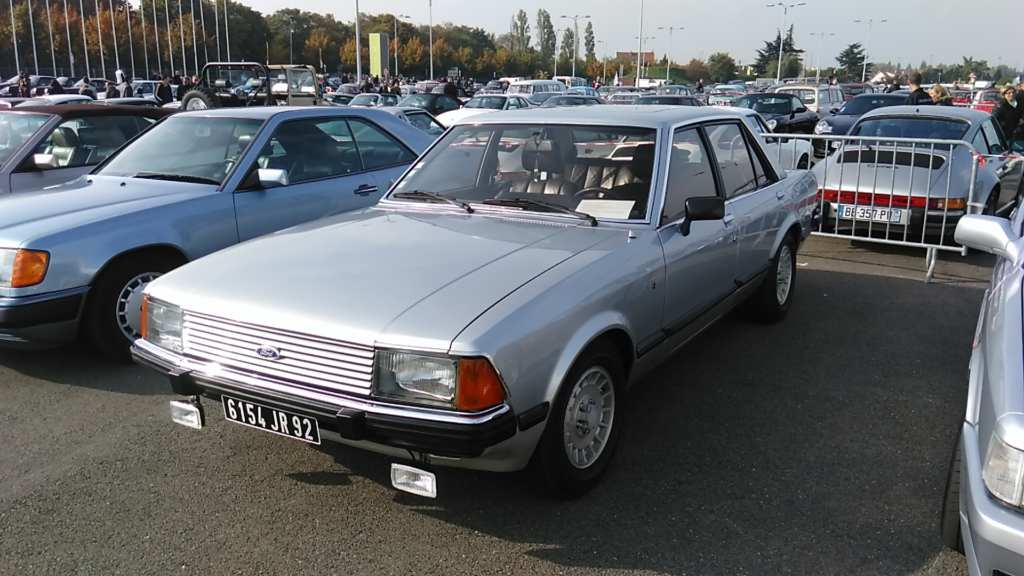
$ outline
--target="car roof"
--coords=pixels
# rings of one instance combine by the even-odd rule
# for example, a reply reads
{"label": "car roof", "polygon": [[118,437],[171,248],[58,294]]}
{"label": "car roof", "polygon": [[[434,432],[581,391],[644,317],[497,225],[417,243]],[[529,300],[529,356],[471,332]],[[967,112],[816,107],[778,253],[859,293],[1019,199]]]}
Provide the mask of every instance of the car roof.
{"label": "car roof", "polygon": [[221,108],[177,112],[176,116],[199,116],[217,118],[236,118],[265,120],[278,115],[283,115],[291,117],[308,117],[329,115],[348,116],[372,116],[379,113],[372,108],[326,106],[255,106],[251,107]]}
{"label": "car roof", "polygon": [[988,113],[964,107],[924,105],[920,106],[901,105],[878,108],[868,112],[861,117],[861,121],[874,117],[919,117],[946,118],[966,121],[973,125],[980,123],[990,116]]}
{"label": "car roof", "polygon": [[135,106],[122,106],[114,105],[102,106],[89,103],[87,104],[74,104],[21,107],[3,112],[26,112],[50,114],[66,118],[77,118],[97,116],[143,116],[160,118],[173,112],[159,108]]}
{"label": "car roof", "polygon": [[741,115],[732,109],[713,107],[691,107],[648,105],[634,106],[596,106],[561,108],[538,108],[493,112],[473,116],[455,123],[487,124],[543,123],[606,126],[631,126],[647,128],[656,128],[669,127],[682,123],[712,118],[737,118]]}

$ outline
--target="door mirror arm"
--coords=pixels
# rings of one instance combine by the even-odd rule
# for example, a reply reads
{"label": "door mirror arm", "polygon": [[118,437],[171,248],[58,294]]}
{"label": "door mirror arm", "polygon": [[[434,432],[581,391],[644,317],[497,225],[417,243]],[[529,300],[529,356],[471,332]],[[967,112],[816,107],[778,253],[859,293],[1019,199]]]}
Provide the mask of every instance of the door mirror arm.
{"label": "door mirror arm", "polygon": [[695,197],[687,199],[685,203],[685,213],[683,221],[680,224],[680,231],[683,236],[688,236],[691,230],[692,222],[699,221],[720,220],[724,218],[725,212],[724,200],[720,197],[716,196],[708,196],[706,197]]}

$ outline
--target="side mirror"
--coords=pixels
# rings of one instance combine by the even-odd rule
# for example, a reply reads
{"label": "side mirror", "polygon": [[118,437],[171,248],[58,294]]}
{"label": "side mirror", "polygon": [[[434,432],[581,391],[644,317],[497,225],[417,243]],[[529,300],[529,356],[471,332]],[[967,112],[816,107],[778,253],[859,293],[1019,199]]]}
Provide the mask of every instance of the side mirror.
{"label": "side mirror", "polygon": [[280,187],[289,185],[288,172],[281,169],[270,169],[260,168],[258,171],[258,179],[261,186],[266,189]]}
{"label": "side mirror", "polygon": [[979,215],[968,215],[962,217],[958,223],[954,235],[956,242],[966,247],[1003,257],[1015,263],[1019,261],[1020,254],[1017,244],[1019,237],[1014,233],[1009,220],[1000,217]]}
{"label": "side mirror", "polygon": [[839,110],[839,108],[833,108],[831,109],[830,110],[830,114],[833,115],[837,114]]}
{"label": "side mirror", "polygon": [[725,208],[724,201],[721,197],[713,196],[706,197],[695,197],[687,199],[685,203],[685,216],[683,221],[680,226],[680,230],[683,236],[688,236],[692,222],[699,221],[720,220],[724,218]]}
{"label": "side mirror", "polygon": [[42,170],[58,168],[58,163],[57,158],[52,154],[34,154],[32,158],[32,163],[35,168]]}

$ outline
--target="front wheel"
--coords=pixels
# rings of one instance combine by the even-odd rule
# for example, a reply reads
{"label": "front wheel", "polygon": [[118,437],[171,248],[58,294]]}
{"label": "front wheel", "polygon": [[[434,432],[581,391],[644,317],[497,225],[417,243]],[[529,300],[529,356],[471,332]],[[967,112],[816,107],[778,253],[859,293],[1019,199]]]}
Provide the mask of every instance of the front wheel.
{"label": "front wheel", "polygon": [[960,493],[962,450],[962,437],[958,435],[949,467],[941,517],[941,533],[944,544],[949,548],[962,554],[964,553],[960,516]]}
{"label": "front wheel", "polygon": [[130,345],[141,336],[141,310],[143,291],[151,281],[174,268],[179,264],[165,257],[154,255],[138,254],[115,261],[104,270],[94,283],[88,299],[83,328],[87,340],[97,349],[109,358],[118,361],[130,361]]}
{"label": "front wheel", "polygon": [[802,170],[809,169],[809,160],[807,155],[802,155],[797,163],[796,168]]}
{"label": "front wheel", "polygon": [[586,351],[578,360],[563,382],[549,417],[546,428],[534,456],[534,464],[549,490],[560,497],[573,498],[585,494],[596,484],[607,468],[619,440],[623,422],[622,402],[625,373],[621,359],[611,346],[600,344]]}
{"label": "front wheel", "polygon": [[796,283],[796,257],[797,247],[794,235],[790,234],[783,240],[771,262],[768,272],[762,284],[752,298],[750,304],[752,313],[757,320],[769,323],[781,321],[786,315],[790,307]]}

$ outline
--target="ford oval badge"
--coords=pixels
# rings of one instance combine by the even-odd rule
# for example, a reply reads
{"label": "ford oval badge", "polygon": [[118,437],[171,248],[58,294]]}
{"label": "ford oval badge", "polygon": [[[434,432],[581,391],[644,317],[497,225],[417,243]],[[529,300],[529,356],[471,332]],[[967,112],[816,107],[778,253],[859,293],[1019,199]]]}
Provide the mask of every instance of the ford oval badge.
{"label": "ford oval badge", "polygon": [[260,357],[264,359],[271,360],[277,360],[281,358],[281,351],[275,347],[265,344],[256,349],[256,354]]}

